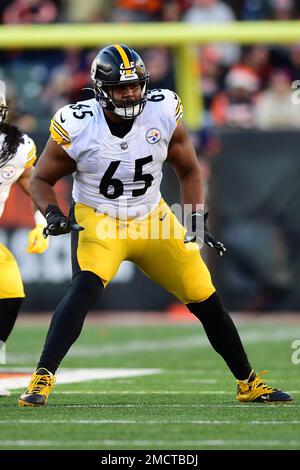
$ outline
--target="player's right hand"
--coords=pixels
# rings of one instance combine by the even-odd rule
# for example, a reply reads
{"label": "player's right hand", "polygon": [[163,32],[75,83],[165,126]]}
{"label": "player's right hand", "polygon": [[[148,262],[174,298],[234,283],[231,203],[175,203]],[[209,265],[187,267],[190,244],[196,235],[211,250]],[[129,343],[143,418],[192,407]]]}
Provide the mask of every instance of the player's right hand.
{"label": "player's right hand", "polygon": [[207,220],[208,216],[208,212],[201,211],[197,212],[194,212],[188,215],[186,220],[187,230],[186,235],[185,233],[184,243],[195,242],[201,247],[205,244],[207,246],[215,249],[218,255],[222,256],[226,253],[226,249],[223,243],[216,240],[210,233],[208,229]]}
{"label": "player's right hand", "polygon": [[55,236],[68,233],[73,230],[80,231],[85,229],[77,223],[73,223],[70,218],[65,216],[58,207],[53,205],[49,205],[45,212],[45,217],[47,221],[47,226],[44,228],[43,233],[44,238],[46,238],[50,235]]}

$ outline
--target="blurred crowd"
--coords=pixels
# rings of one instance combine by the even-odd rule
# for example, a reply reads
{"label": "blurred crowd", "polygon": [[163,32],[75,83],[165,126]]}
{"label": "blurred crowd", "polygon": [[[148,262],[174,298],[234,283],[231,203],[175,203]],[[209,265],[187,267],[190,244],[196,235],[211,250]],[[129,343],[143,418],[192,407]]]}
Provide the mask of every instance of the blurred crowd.
{"label": "blurred crowd", "polygon": [[[213,44],[199,47],[198,64],[201,80],[199,87],[204,99],[204,128],[208,130],[217,126],[227,126],[245,129],[256,127],[264,129],[283,128],[300,128],[300,106],[295,106],[292,96],[297,86],[296,80],[300,79],[300,43],[292,45],[259,45],[243,47],[233,44]],[[85,0],[83,9],[81,0],[2,0],[0,6],[0,16],[2,24],[98,23],[100,28],[103,22],[119,23],[160,21],[165,22],[177,21],[196,24],[223,23],[248,20],[255,21],[300,19],[300,0],[111,0]],[[11,113],[15,122],[24,130],[29,132],[42,128],[56,110],[64,104],[93,97],[91,90],[83,90],[90,86],[90,65],[97,50],[68,48],[59,50],[0,50],[0,77],[8,83]],[[163,46],[141,51],[151,76],[150,88],[167,88],[176,89],[171,51]]]}

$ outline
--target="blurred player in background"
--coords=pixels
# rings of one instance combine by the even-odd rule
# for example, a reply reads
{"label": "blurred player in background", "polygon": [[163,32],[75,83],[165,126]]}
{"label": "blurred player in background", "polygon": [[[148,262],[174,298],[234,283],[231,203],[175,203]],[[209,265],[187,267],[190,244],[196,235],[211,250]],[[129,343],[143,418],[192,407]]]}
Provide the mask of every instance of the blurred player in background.
{"label": "blurred player in background", "polygon": [[[202,323],[211,345],[221,355],[237,380],[237,399],[244,402],[285,402],[293,400],[290,395],[266,385],[256,373],[250,364],[235,326],[215,290],[208,270],[198,248],[205,243],[222,256],[226,250],[208,231],[204,209],[205,198],[199,164],[190,138],[181,120],[183,113],[181,101],[175,93],[167,89],[148,90],[149,75],[140,56],[127,46],[117,44],[102,49],[95,58],[91,71],[96,98],[72,105],[63,106],[55,115],[50,126],[51,136],[34,173],[31,184],[32,198],[47,220],[45,235],[59,235],[72,231],[73,280],[68,293],[58,306],[52,319],[41,358],[27,390],[19,398],[19,406],[44,406],[55,381],[55,373],[61,361],[80,334],[85,317],[98,295],[114,276],[123,260],[132,261],[149,277],[177,297]],[[161,197],[160,185],[164,160],[175,169],[180,183],[183,207],[188,210],[185,229]],[[68,218],[59,208],[53,187],[58,180],[70,173],[74,174],[73,198],[76,205]]]}
{"label": "blurred player in background", "polygon": [[[0,81],[0,217],[2,216],[6,202],[13,184],[17,183],[25,193],[29,195],[29,183],[30,177],[33,171],[33,165],[36,159],[36,147],[32,139],[22,132],[16,127],[6,122],[8,108],[6,104],[5,82]],[[23,300],[25,296],[21,275],[16,261],[13,255],[4,245],[0,243],[0,348],[5,343],[11,332]],[[30,231],[27,251],[30,253],[41,253],[45,251],[48,245],[48,241],[43,237],[42,232],[45,225],[46,221],[42,214],[33,207],[34,217],[36,224],[35,228]],[[10,395],[8,391],[0,388],[0,396],[5,396]]]}

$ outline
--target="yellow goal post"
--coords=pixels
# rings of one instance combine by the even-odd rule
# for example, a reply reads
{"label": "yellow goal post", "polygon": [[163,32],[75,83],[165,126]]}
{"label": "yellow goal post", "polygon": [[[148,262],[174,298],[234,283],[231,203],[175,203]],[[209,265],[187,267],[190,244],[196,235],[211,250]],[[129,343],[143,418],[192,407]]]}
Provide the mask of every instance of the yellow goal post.
{"label": "yellow goal post", "polygon": [[37,49],[76,47],[92,47],[99,48],[112,43],[124,43],[132,47],[168,46],[172,48],[175,61],[175,74],[177,90],[183,101],[185,110],[185,123],[191,130],[199,128],[201,121],[201,95],[199,86],[200,72],[196,62],[195,45],[219,42],[230,42],[242,44],[287,44],[300,42],[300,21],[267,21],[263,22],[236,22],[224,25],[200,25],[185,23],[138,23],[120,24],[108,23],[32,25],[0,25],[0,49]]}

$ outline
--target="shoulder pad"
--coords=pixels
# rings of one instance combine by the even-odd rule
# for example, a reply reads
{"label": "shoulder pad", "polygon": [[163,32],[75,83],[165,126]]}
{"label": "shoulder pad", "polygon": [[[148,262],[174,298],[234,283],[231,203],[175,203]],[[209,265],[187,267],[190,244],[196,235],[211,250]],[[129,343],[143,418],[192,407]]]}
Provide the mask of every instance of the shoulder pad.
{"label": "shoulder pad", "polygon": [[68,147],[77,135],[79,135],[94,114],[93,111],[93,100],[86,100],[88,101],[67,105],[58,110],[51,121],[50,126],[50,133],[52,138],[59,144]]}
{"label": "shoulder pad", "polygon": [[27,168],[31,167],[35,162],[37,157],[36,154],[36,146],[34,142],[28,135],[24,134],[23,135],[24,142],[20,144],[17,152],[24,158],[24,167]]}
{"label": "shoulder pad", "polygon": [[179,121],[183,115],[183,107],[182,103],[180,99],[176,93],[168,89],[153,89],[148,92],[148,101],[152,102],[157,103],[161,102],[164,108],[166,113],[175,121],[177,126]]}

